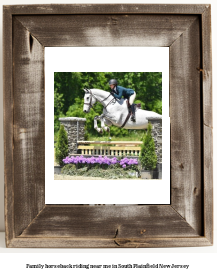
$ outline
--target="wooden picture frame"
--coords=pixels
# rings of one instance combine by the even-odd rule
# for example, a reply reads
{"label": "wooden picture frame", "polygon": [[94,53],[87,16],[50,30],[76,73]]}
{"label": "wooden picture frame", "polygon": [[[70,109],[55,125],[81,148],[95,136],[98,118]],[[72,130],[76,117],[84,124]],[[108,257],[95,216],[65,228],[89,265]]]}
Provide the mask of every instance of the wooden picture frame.
{"label": "wooden picture frame", "polygon": [[[111,248],[132,247],[158,247],[207,246],[213,244],[213,213],[212,110],[211,20],[211,5],[107,4],[74,4],[64,5],[26,5],[4,6],[3,32],[4,44],[4,138],[6,247],[59,247],[63,248],[80,247],[107,247]],[[57,205],[45,205],[45,127],[44,50],[45,46],[142,46],[153,46],[170,47],[170,107],[171,129],[171,205],[125,205],[119,206]]]}

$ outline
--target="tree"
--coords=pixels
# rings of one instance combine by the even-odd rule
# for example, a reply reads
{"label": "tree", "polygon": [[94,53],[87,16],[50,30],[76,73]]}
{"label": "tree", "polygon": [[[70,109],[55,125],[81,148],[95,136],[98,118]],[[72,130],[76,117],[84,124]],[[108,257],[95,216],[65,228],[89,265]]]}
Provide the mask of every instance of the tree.
{"label": "tree", "polygon": [[147,131],[143,139],[143,143],[141,146],[140,158],[139,159],[143,168],[145,168],[145,170],[152,170],[156,168],[157,160],[157,156],[155,152],[155,144],[151,134],[152,127],[150,123],[149,122]]}
{"label": "tree", "polygon": [[66,157],[68,156],[68,140],[67,133],[64,128],[64,125],[60,125],[56,147],[55,154],[56,162],[61,166],[65,165],[64,164],[62,160]]}

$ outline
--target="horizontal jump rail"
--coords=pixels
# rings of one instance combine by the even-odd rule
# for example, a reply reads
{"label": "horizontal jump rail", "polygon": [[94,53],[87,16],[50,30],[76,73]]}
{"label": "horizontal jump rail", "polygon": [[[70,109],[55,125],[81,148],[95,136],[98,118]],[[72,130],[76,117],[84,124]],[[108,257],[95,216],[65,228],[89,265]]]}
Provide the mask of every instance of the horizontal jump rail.
{"label": "horizontal jump rail", "polygon": [[140,145],[144,142],[140,141],[78,141],[77,144],[80,145],[94,144],[109,145],[120,145],[135,146]]}
{"label": "horizontal jump rail", "polygon": [[78,150],[81,150],[81,154],[84,155],[104,155],[119,156],[123,155],[127,156],[139,156],[141,148],[139,147],[132,146],[132,147],[127,146],[123,147],[101,146],[78,146]]}

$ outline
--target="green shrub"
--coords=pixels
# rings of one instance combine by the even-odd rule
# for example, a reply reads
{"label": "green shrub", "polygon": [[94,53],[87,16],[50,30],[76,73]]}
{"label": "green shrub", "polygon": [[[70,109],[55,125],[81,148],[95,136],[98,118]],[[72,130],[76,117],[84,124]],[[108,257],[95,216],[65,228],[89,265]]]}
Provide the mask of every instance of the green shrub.
{"label": "green shrub", "polygon": [[143,138],[143,143],[141,146],[141,150],[139,159],[141,164],[142,168],[145,168],[147,170],[152,170],[156,168],[157,160],[157,156],[155,152],[155,144],[151,134],[151,131],[152,127],[150,123],[149,122],[147,131]]}
{"label": "green shrub", "polygon": [[113,167],[113,165],[109,165],[112,166],[105,170],[106,169],[100,169],[93,167],[94,168],[83,167],[85,168],[76,169],[76,166],[71,164],[68,164],[63,167],[60,174],[74,176],[94,177],[99,177],[107,179],[130,179],[134,178],[135,180],[135,176],[130,175],[129,172],[132,173],[137,173],[137,171],[133,170],[128,171],[124,170],[126,169]]}
{"label": "green shrub", "polygon": [[57,140],[55,154],[55,158],[57,163],[61,166],[65,165],[64,164],[62,160],[63,159],[68,156],[68,140],[67,133],[64,128],[64,125],[60,125],[60,127]]}
{"label": "green shrub", "polygon": [[84,131],[84,140],[87,141],[89,140],[89,133],[88,133],[86,125],[85,124]]}

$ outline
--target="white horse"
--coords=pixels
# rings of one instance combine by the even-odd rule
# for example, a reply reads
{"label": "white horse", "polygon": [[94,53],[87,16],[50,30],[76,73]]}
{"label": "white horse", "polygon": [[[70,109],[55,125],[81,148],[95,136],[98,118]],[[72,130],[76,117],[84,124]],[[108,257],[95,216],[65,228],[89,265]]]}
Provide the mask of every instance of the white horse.
{"label": "white horse", "polygon": [[[97,89],[84,89],[85,93],[84,98],[84,102],[83,111],[87,113],[89,112],[91,107],[98,101],[104,106],[103,110],[103,114],[94,118],[94,127],[98,132],[102,133],[103,128],[106,132],[110,130],[106,125],[110,126],[112,125],[120,127],[127,129],[146,129],[148,125],[147,117],[162,118],[162,115],[159,114],[152,111],[143,110],[138,108],[137,107],[135,113],[136,123],[127,118],[129,113],[128,110],[127,103],[126,99],[118,99],[114,97],[111,93],[103,90]],[[101,120],[101,129],[97,125],[97,120]]]}

